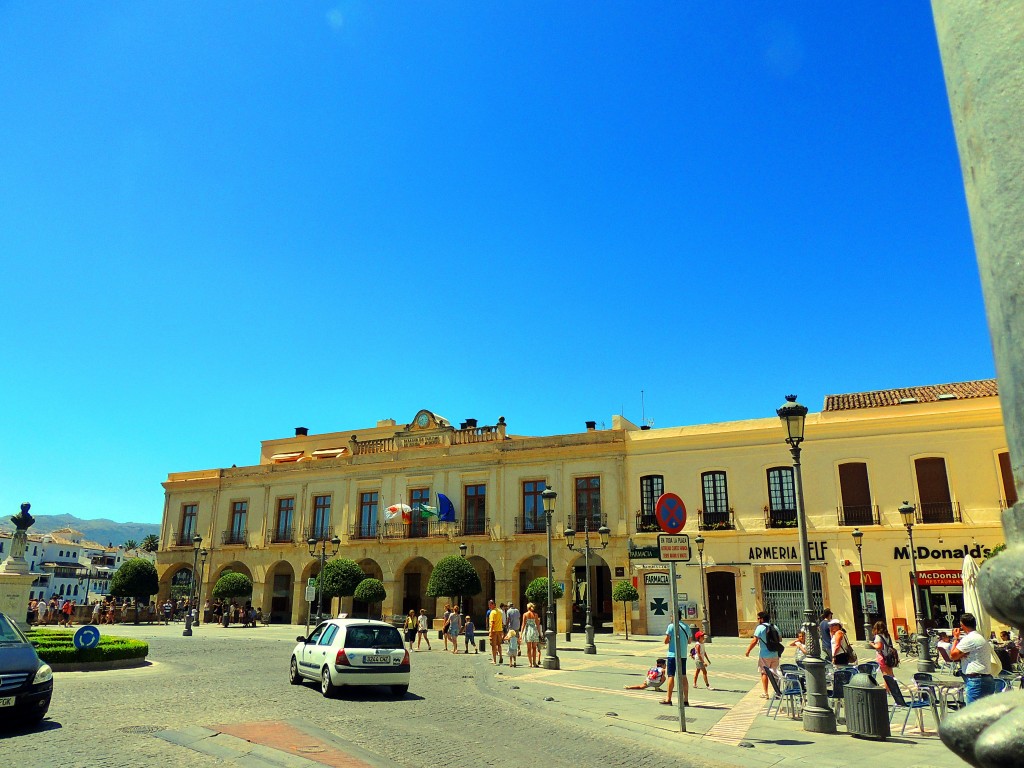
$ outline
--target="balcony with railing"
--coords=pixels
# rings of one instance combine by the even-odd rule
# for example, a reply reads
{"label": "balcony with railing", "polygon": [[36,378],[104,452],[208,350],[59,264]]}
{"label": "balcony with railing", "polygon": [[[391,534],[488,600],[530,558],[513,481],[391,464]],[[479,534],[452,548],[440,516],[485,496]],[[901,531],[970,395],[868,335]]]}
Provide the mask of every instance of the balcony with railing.
{"label": "balcony with railing", "polygon": [[193,541],[195,534],[194,530],[187,532],[181,532],[174,534],[170,546],[175,547],[193,547],[194,545]]}
{"label": "balcony with railing", "polygon": [[735,512],[733,508],[724,510],[717,510],[707,511],[700,509],[697,510],[698,518],[698,529],[702,531],[713,530],[735,530]]}
{"label": "balcony with railing", "polygon": [[843,505],[837,507],[838,519],[839,526],[867,526],[880,524],[878,505]]}
{"label": "balcony with railing", "polygon": [[515,518],[514,529],[515,534],[546,534],[546,519],[544,515],[540,515],[536,518],[522,517]]}
{"label": "balcony with railing", "polygon": [[378,537],[384,540],[432,538],[444,538],[459,534],[459,521],[453,522],[444,522],[431,518],[426,520],[415,520],[410,523],[394,522],[377,523],[376,528]]}
{"label": "balcony with railing", "polygon": [[656,516],[652,513],[646,513],[642,511],[637,511],[635,515],[635,533],[658,533],[662,532],[661,528]]}
{"label": "balcony with railing", "polygon": [[917,508],[917,523],[923,524],[928,523],[943,523],[962,522],[960,506],[959,502],[931,502],[919,504]]}
{"label": "balcony with railing", "polygon": [[588,514],[584,512],[579,512],[567,520],[568,524],[573,525],[576,532],[581,532],[585,529],[585,524],[589,519],[589,530],[595,532],[602,526],[607,526],[607,515],[599,512],[592,512]]}
{"label": "balcony with railing", "polygon": [[246,545],[248,536],[246,529],[241,530],[233,529],[222,532],[222,545]]}
{"label": "balcony with railing", "polygon": [[772,509],[766,506],[763,509],[766,528],[795,528],[797,525],[797,514],[795,508],[788,508]]}
{"label": "balcony with railing", "polygon": [[335,535],[334,527],[329,525],[321,525],[308,527],[303,530],[303,542],[307,541],[311,538],[318,541],[329,540]]}
{"label": "balcony with railing", "polygon": [[280,527],[267,531],[266,540],[266,544],[293,544],[295,531],[291,526],[286,527]]}
{"label": "balcony with railing", "polygon": [[379,533],[382,526],[375,521],[356,524],[350,527],[349,538],[363,540],[378,538]]}

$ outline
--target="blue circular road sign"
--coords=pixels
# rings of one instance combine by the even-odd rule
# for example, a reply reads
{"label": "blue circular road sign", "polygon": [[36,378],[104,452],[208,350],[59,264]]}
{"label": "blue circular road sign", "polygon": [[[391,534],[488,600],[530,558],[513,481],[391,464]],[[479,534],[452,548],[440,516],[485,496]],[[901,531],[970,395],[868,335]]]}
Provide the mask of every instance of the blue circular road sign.
{"label": "blue circular road sign", "polygon": [[684,528],[686,521],[686,508],[679,496],[673,493],[665,493],[658,498],[655,507],[655,512],[659,525],[666,534],[677,534]]}
{"label": "blue circular road sign", "polygon": [[100,640],[100,632],[95,626],[89,625],[83,625],[75,633],[73,639],[74,646],[79,649],[85,649],[97,646]]}

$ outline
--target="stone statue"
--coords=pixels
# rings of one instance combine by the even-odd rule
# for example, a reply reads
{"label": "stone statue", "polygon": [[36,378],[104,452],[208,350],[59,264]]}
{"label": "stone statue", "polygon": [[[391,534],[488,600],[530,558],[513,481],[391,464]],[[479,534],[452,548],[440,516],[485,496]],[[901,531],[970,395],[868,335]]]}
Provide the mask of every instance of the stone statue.
{"label": "stone statue", "polygon": [[20,573],[28,573],[28,566],[24,557],[27,550],[27,530],[36,522],[29,512],[31,505],[26,502],[21,505],[20,513],[11,517],[10,521],[14,523],[16,530],[12,537],[10,555],[0,568],[1,572]]}

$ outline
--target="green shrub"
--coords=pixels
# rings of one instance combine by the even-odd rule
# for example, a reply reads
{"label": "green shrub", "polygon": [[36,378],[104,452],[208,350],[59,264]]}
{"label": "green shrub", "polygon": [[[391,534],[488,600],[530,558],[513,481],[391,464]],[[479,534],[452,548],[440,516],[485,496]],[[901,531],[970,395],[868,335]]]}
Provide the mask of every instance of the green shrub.
{"label": "green shrub", "polygon": [[101,637],[99,645],[93,648],[79,650],[73,646],[73,633],[42,630],[33,630],[28,633],[29,639],[36,643],[36,652],[44,662],[54,664],[91,663],[104,662],[125,659],[144,658],[148,655],[149,643],[129,638],[111,636]]}

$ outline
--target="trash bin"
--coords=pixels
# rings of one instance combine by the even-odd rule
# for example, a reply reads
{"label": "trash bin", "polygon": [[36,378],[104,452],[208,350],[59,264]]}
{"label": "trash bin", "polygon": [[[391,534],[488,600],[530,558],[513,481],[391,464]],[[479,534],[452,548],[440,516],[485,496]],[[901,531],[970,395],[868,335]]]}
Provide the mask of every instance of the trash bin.
{"label": "trash bin", "polygon": [[890,736],[890,728],[887,695],[886,689],[879,686],[872,675],[865,673],[857,673],[844,687],[844,703],[846,710],[846,725],[849,734],[869,739],[884,740]]}

